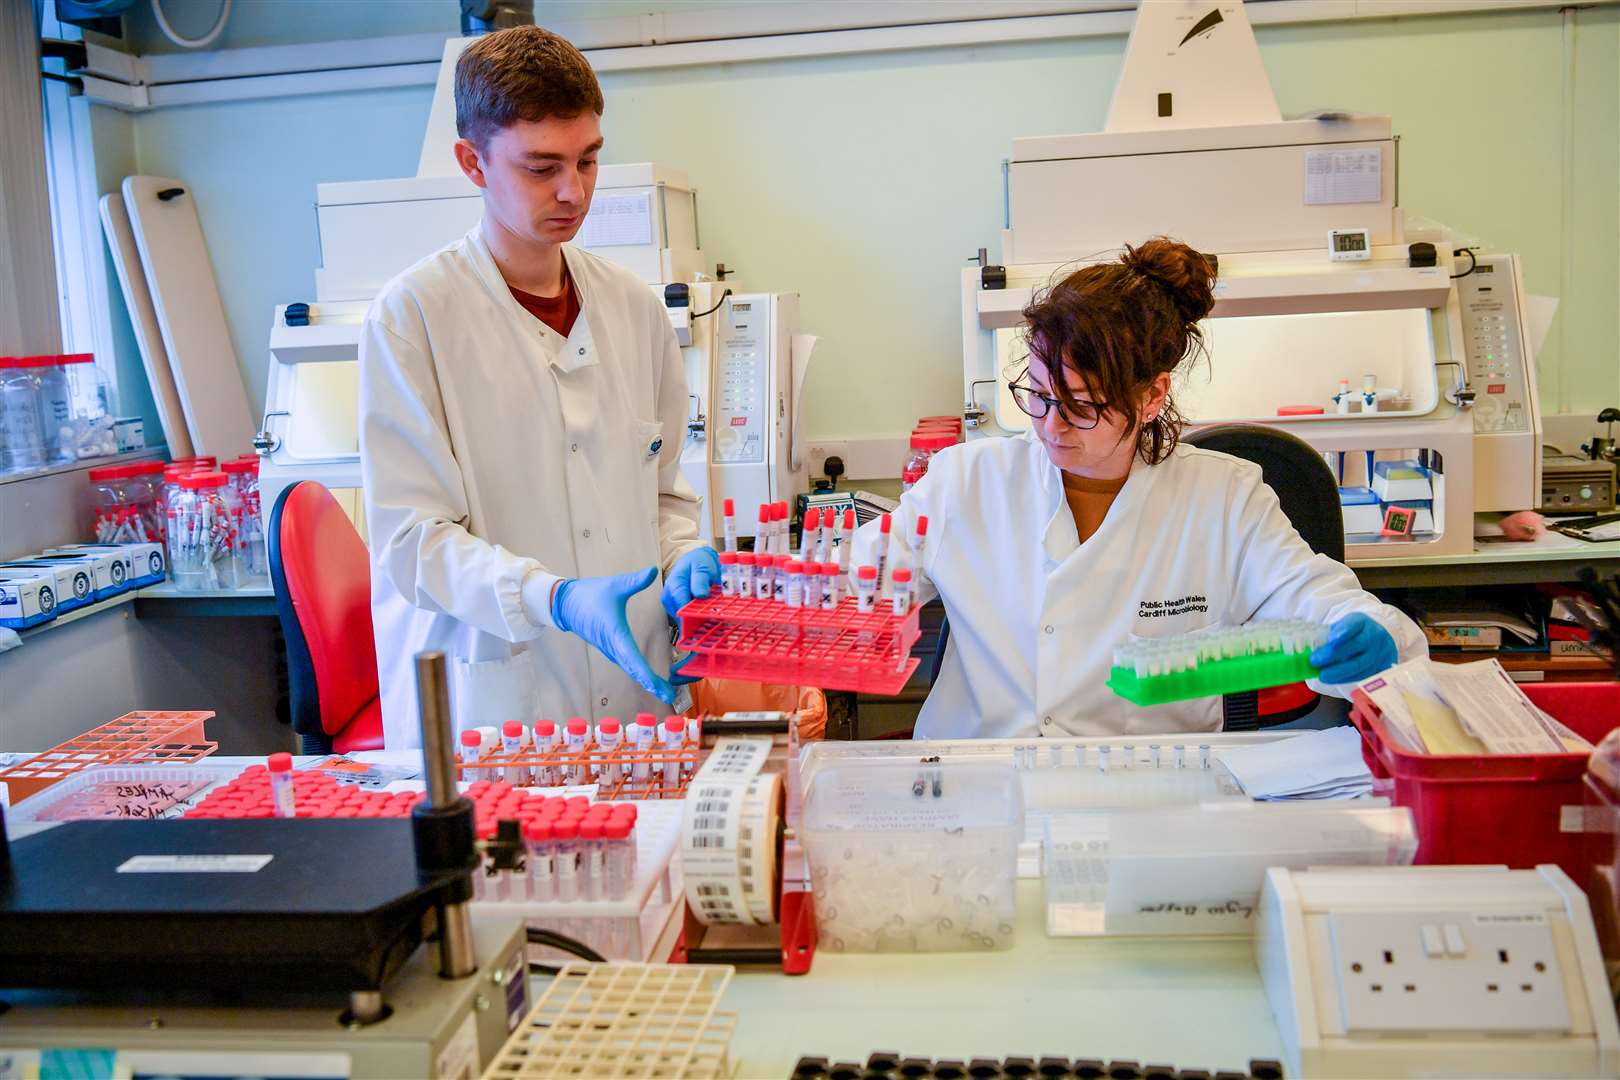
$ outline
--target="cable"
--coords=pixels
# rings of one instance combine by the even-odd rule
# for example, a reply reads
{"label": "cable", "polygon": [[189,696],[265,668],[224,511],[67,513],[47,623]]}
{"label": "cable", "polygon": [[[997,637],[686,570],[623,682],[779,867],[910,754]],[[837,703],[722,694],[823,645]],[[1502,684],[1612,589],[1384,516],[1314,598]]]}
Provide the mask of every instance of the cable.
{"label": "cable", "polygon": [[151,5],[155,18],[162,33],[173,43],[183,48],[192,49],[205,48],[213,44],[222,32],[228,20],[234,0],[222,0],[222,6],[216,22],[206,34],[199,38],[185,38],[177,33],[167,19],[162,8],[162,0],[151,0]]}
{"label": "cable", "polygon": [[1454,250],[1454,255],[1465,253],[1470,257],[1470,267],[1464,273],[1451,275],[1451,279],[1454,280],[1468,276],[1474,273],[1477,267],[1477,259],[1473,248],[1466,247]]}
{"label": "cable", "polygon": [[717,311],[724,303],[726,299],[732,296],[732,289],[726,288],[721,297],[713,307],[705,312],[694,314],[690,317],[694,320],[710,315]]}
{"label": "cable", "polygon": [[[575,939],[551,930],[531,926],[527,928],[527,940],[529,944],[554,948],[590,962],[604,963],[608,960],[595,950]],[[530,973],[557,974],[560,969],[553,965],[537,963],[530,961],[529,966]]]}

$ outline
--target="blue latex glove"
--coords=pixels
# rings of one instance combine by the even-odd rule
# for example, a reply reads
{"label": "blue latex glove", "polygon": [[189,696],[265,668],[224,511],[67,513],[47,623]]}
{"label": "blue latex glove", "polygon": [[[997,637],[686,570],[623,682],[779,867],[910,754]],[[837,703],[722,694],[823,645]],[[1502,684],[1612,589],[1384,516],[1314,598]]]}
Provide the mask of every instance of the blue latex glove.
{"label": "blue latex glove", "polygon": [[721,569],[717,554],[713,549],[705,546],[691,550],[676,561],[666,579],[662,592],[662,603],[667,613],[672,617],[676,616],[681,608],[693,600],[708,597],[713,584],[721,579]]}
{"label": "blue latex glove", "polygon": [[1367,679],[1398,663],[1398,650],[1392,637],[1386,629],[1366,614],[1356,613],[1339,620],[1331,627],[1327,642],[1311,654],[1310,663],[1319,669],[1319,681],[1331,685],[1354,683]]}
{"label": "blue latex glove", "polygon": [[552,600],[552,620],[559,629],[576,634],[597,649],[647,692],[668,704],[673,704],[674,691],[669,682],[653,673],[635,640],[626,616],[626,605],[630,597],[648,587],[657,577],[657,567],[649,567],[645,570],[613,576],[567,580],[559,583]]}

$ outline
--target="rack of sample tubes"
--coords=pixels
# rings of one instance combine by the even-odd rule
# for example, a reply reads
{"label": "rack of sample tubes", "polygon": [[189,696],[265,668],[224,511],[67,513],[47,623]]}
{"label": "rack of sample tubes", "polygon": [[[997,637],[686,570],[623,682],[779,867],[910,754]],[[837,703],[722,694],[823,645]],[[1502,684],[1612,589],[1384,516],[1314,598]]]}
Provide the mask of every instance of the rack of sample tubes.
{"label": "rack of sample tubes", "polygon": [[457,765],[463,781],[501,781],[514,786],[556,787],[595,784],[600,798],[649,800],[681,798],[700,761],[701,720],[671,715],[660,720],[652,713],[640,713],[627,725],[607,716],[593,723],[577,716],[563,723],[542,719],[530,725],[510,720],[500,727],[465,729],[460,736]]}
{"label": "rack of sample tubes", "polygon": [[1318,672],[1308,659],[1327,639],[1328,627],[1304,620],[1281,620],[1218,628],[1164,639],[1134,639],[1115,648],[1108,686],[1119,696],[1143,706],[1279,686],[1315,678]]}
{"label": "rack of sample tubes", "polygon": [[675,802],[593,802],[585,796],[551,797],[498,782],[477,781],[465,791],[475,806],[475,827],[484,857],[474,877],[474,905],[492,913],[521,918],[533,926],[560,933],[590,946],[611,960],[650,960],[666,930],[675,922],[681,896],[678,863],[674,857],[681,826],[682,806]]}

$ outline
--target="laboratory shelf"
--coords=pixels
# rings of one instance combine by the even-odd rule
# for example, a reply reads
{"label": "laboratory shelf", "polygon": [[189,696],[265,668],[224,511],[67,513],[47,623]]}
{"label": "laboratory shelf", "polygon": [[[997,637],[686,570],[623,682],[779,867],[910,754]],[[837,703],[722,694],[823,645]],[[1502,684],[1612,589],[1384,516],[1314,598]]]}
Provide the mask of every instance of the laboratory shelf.
{"label": "laboratory shelf", "polygon": [[18,632],[21,639],[26,641],[54,628],[58,628],[121,606],[132,602],[136,597],[136,590],[132,590],[70,611],[48,621]]}

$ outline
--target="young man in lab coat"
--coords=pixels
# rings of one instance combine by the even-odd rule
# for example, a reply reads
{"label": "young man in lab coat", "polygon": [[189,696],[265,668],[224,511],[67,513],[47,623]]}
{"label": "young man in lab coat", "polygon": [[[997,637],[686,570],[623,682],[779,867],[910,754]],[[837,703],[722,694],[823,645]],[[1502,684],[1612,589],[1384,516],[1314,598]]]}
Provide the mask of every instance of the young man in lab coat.
{"label": "young man in lab coat", "polygon": [[[456,67],[457,163],[483,194],[483,219],[468,235],[411,267],[385,286],[366,317],[360,344],[360,448],[372,569],[372,605],[387,748],[413,747],[419,738],[412,655],[423,649],[442,649],[450,659],[452,706],[458,729],[543,718],[629,716],[673,701],[666,615],[719,579],[714,553],[697,540],[698,499],[678,474],[687,398],[681,356],[661,303],[637,276],[566,243],[576,235],[590,207],[601,148],[602,93],[585,58],[564,39],[531,25],[492,33],[467,46]],[[647,589],[663,574],[663,598]]]}

